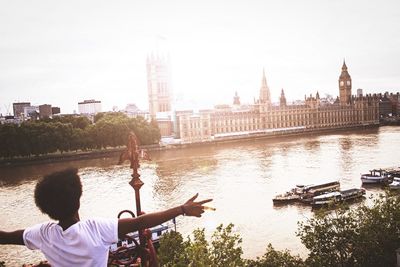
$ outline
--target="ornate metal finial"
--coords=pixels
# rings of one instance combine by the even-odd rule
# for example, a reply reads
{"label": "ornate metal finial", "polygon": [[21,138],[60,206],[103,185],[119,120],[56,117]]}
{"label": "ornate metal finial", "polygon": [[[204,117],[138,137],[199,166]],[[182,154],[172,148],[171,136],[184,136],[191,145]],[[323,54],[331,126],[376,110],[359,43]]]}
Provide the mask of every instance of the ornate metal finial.
{"label": "ornate metal finial", "polygon": [[[127,148],[120,156],[118,164],[122,164],[124,161],[129,160],[130,162],[130,167],[133,171],[132,175],[131,173],[132,178],[129,184],[133,187],[135,191],[136,211],[137,216],[140,216],[142,213],[141,209],[140,196],[140,189],[144,184],[140,179],[140,174],[137,172],[140,166],[139,161],[139,140],[134,132],[130,132],[128,139]],[[139,235],[141,235],[140,233],[139,231]]]}
{"label": "ornate metal finial", "polygon": [[[122,164],[124,161],[129,160],[130,162],[130,167],[133,171],[131,175],[132,177],[131,181],[128,183],[135,189],[136,211],[137,216],[142,215],[140,199],[140,189],[144,184],[140,179],[140,174],[137,172],[140,166],[139,162],[139,158],[150,160],[150,158],[144,150],[139,149],[139,140],[134,132],[130,132],[128,137],[128,141],[126,150],[121,153],[118,164]],[[152,247],[151,235],[151,231],[147,229],[143,229],[138,231],[139,237],[139,244],[134,240],[133,240],[136,244],[136,256],[142,260],[143,266],[157,266],[157,260],[156,253],[153,247],[153,252],[150,248]],[[128,263],[136,262],[136,258],[132,258],[132,260]],[[127,211],[130,212],[134,218],[133,212]],[[147,233],[150,232],[150,234],[144,235],[144,233]],[[127,239],[133,239],[128,236]],[[121,212],[127,212],[125,210]]]}

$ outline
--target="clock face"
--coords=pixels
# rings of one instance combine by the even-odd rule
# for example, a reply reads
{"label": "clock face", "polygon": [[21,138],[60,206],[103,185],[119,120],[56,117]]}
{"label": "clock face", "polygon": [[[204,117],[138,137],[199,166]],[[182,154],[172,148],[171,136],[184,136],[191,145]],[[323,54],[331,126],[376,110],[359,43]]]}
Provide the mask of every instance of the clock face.
{"label": "clock face", "polygon": [[340,86],[343,86],[344,85],[344,81],[340,81]]}
{"label": "clock face", "polygon": [[351,85],[351,81],[347,81],[347,85],[350,86]]}

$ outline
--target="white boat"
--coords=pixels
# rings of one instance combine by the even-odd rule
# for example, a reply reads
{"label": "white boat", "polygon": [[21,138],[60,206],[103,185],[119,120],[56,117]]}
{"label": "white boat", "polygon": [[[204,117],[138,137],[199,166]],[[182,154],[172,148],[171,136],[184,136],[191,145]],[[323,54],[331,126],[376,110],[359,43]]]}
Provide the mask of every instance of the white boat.
{"label": "white boat", "polygon": [[364,195],[365,195],[365,189],[362,189],[355,188],[351,189],[331,192],[317,196],[313,197],[312,202],[313,203],[311,203],[313,207],[319,207],[332,205],[360,198]]}
{"label": "white boat", "polygon": [[319,184],[307,185],[306,186],[302,185],[296,185],[296,187],[285,193],[277,195],[273,198],[273,203],[276,204],[290,203],[299,201],[307,203],[311,202],[313,196],[316,196],[327,192],[336,191],[340,190],[340,185],[339,181],[333,181],[331,182],[327,182]]}
{"label": "white boat", "polygon": [[[132,233],[128,233],[126,238],[115,243],[110,246],[110,252],[112,253],[117,252],[120,247],[123,247],[127,249],[133,249],[135,248],[137,243],[139,243],[139,237],[138,232],[134,232]],[[162,235],[170,230],[170,227],[164,224],[160,224],[160,225],[154,227],[150,229],[152,234],[152,241],[155,247],[159,246],[159,241]]]}
{"label": "white boat", "polygon": [[378,184],[387,182],[390,178],[391,176],[385,170],[379,169],[372,169],[374,170],[370,170],[370,173],[364,174],[361,175],[361,180],[363,184]]}
{"label": "white boat", "polygon": [[394,177],[392,183],[389,184],[389,188],[392,189],[400,189],[400,177]]}
{"label": "white boat", "polygon": [[341,197],[341,193],[339,191],[336,191],[327,193],[317,196],[313,197],[311,203],[313,207],[318,207],[327,205],[331,205],[335,203],[340,202]]}
{"label": "white boat", "polygon": [[338,181],[331,181],[333,182],[328,182],[320,184],[305,186],[303,190],[303,192],[300,197],[301,202],[309,203],[311,202],[313,197],[330,192],[339,191],[340,189],[340,182]]}

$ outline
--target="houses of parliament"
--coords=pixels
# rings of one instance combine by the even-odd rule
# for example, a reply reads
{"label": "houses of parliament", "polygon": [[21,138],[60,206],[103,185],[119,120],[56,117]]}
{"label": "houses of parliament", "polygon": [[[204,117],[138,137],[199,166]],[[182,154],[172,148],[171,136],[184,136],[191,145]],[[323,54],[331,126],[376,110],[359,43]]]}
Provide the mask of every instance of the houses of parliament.
{"label": "houses of parliament", "polygon": [[[344,61],[338,81],[339,96],[332,104],[321,100],[318,92],[313,96],[307,96],[302,104],[288,104],[283,89],[280,96],[279,105],[273,105],[271,99],[266,77],[263,71],[258,99],[249,105],[241,105],[238,94],[234,95],[233,105],[216,105],[214,109],[200,110],[196,114],[192,110],[172,112],[175,120],[157,119],[162,135],[173,135],[184,143],[194,143],[229,138],[239,138],[243,136],[270,134],[276,132],[311,131],[329,129],[340,129],[354,127],[362,127],[379,124],[379,97],[375,95],[365,95],[359,94],[355,97],[352,93],[352,80]],[[149,101],[153,110],[149,115],[156,116],[155,108],[157,101],[156,94],[149,92]],[[163,94],[159,97],[163,101],[170,98],[165,97],[167,86],[161,82],[160,89]],[[164,109],[169,103],[162,103],[160,109]]]}

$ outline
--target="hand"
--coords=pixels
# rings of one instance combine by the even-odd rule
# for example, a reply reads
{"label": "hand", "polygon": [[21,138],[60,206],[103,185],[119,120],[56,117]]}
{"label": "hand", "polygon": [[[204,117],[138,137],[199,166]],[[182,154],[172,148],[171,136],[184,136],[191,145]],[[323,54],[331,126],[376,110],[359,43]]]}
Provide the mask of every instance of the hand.
{"label": "hand", "polygon": [[191,198],[184,204],[181,206],[184,213],[184,215],[190,216],[201,217],[201,214],[204,213],[204,208],[202,205],[211,201],[212,201],[212,199],[208,199],[197,202],[193,201],[198,197],[198,193]]}

